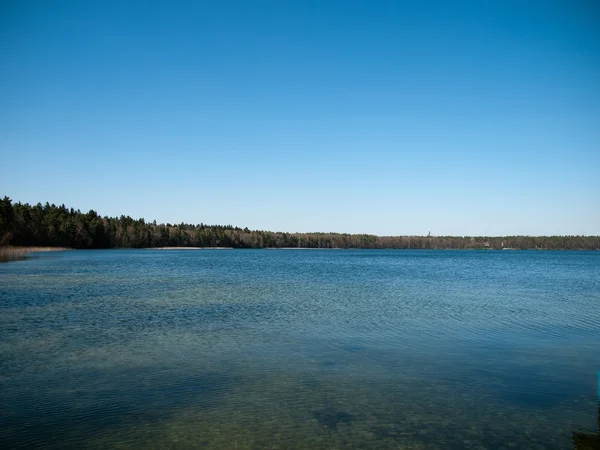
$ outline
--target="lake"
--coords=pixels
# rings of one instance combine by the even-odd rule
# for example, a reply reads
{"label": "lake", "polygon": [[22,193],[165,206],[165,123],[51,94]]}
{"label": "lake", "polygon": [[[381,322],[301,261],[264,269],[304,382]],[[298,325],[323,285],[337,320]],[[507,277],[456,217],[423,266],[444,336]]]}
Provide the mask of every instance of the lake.
{"label": "lake", "polygon": [[39,254],[28,260],[0,264],[0,448],[302,448],[501,449],[505,448],[564,449],[584,441],[593,442],[599,414],[597,378],[600,367],[600,252],[556,251],[268,250],[97,250]]}

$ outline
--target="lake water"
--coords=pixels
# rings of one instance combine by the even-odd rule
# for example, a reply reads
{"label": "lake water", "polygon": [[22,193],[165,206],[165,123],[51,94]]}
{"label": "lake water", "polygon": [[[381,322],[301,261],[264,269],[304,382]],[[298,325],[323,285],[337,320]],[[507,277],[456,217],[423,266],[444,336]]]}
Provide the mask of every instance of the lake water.
{"label": "lake water", "polygon": [[600,252],[317,250],[201,250],[197,251],[110,250],[49,253],[28,260],[0,264],[0,448],[307,448],[505,449],[569,449],[577,439],[593,444],[599,418],[597,376],[600,365]]}

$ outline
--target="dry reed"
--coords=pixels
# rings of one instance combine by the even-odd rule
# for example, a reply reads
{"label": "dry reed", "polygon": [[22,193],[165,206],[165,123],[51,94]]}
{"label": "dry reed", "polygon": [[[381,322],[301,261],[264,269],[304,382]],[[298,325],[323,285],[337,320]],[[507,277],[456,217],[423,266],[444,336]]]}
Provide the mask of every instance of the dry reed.
{"label": "dry reed", "polygon": [[61,251],[68,250],[68,248],[58,247],[32,247],[10,246],[0,246],[0,261],[9,261],[23,259],[30,253],[40,252]]}

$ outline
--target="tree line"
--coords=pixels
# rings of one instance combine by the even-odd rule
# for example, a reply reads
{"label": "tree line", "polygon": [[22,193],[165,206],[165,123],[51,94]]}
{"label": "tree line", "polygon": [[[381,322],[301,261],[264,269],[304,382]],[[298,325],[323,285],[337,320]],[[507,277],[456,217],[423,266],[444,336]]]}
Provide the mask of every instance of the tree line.
{"label": "tree line", "polygon": [[127,216],[113,217],[101,216],[93,210],[84,213],[64,205],[15,203],[6,196],[0,200],[0,246],[53,246],[83,249],[180,247],[284,248],[432,249],[498,249],[509,248],[525,250],[533,249],[600,250],[600,236],[517,236],[495,237],[420,236],[379,236],[364,234],[322,233],[291,233],[254,230],[226,225],[184,224],[159,224]]}

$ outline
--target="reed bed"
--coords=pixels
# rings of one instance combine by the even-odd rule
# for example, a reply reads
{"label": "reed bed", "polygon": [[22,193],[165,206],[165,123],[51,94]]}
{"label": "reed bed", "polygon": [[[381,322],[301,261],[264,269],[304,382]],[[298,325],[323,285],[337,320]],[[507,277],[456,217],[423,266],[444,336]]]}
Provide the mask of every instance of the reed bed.
{"label": "reed bed", "polygon": [[9,261],[23,259],[29,255],[30,253],[41,252],[60,251],[69,250],[68,248],[60,247],[37,247],[7,246],[0,246],[0,262]]}

